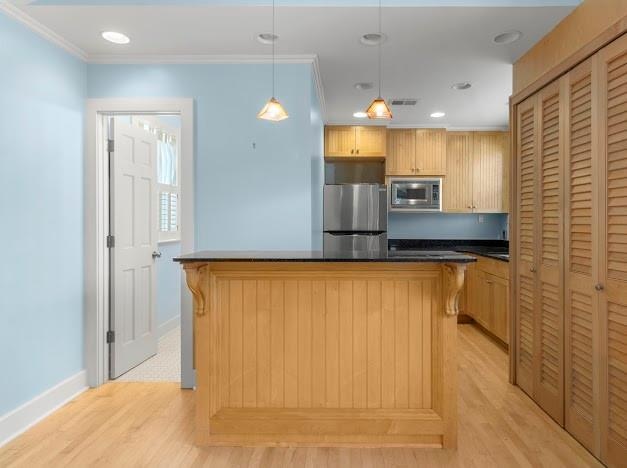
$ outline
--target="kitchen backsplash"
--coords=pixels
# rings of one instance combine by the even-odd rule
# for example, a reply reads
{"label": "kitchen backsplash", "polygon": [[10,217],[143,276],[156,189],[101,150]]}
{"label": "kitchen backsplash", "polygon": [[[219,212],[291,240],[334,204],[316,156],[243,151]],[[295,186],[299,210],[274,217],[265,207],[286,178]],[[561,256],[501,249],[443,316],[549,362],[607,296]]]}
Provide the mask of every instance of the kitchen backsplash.
{"label": "kitchen backsplash", "polygon": [[460,214],[438,213],[388,213],[388,239],[503,239],[508,227],[508,214]]}

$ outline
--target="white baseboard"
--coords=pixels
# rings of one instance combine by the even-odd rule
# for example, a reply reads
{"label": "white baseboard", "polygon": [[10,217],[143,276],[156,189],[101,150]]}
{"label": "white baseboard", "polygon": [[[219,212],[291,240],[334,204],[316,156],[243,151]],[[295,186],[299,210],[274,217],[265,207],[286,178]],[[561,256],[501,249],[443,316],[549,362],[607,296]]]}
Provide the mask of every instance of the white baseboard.
{"label": "white baseboard", "polygon": [[0,448],[4,445],[61,407],[87,389],[87,375],[86,370],[83,370],[61,382],[30,400],[19,407],[0,417]]}
{"label": "white baseboard", "polygon": [[159,338],[163,336],[167,333],[176,328],[180,326],[180,316],[177,316],[165,322],[158,327],[158,336]]}

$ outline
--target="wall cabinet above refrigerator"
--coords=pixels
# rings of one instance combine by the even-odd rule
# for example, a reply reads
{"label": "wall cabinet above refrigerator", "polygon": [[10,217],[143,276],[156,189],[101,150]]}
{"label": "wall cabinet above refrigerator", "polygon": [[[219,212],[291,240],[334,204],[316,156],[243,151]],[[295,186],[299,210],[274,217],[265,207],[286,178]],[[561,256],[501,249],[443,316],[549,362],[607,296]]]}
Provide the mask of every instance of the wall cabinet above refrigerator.
{"label": "wall cabinet above refrigerator", "polygon": [[385,158],[386,154],[386,127],[378,126],[327,126],[325,129],[325,159],[330,160],[361,160],[371,158]]}

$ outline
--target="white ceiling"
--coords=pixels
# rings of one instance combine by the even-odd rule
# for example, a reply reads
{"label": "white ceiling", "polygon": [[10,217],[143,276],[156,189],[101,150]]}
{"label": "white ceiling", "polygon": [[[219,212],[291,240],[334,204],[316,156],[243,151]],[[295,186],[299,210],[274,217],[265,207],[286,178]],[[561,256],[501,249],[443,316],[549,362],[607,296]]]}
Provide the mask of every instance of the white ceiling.
{"label": "white ceiling", "polygon": [[[442,126],[457,128],[505,127],[508,122],[508,98],[511,93],[512,63],[572,10],[574,6],[546,7],[388,7],[383,9],[383,31],[389,38],[383,46],[383,94],[385,98],[419,98],[416,107],[394,108],[393,125]],[[90,57],[105,55],[267,55],[271,50],[254,39],[256,34],[269,31],[271,26],[271,9],[265,6],[178,5],[142,6],[134,5],[94,6],[67,5],[63,6],[21,5],[21,10],[82,50]],[[364,109],[376,94],[377,70],[376,65],[377,49],[359,44],[359,36],[377,30],[377,9],[372,7],[283,6],[277,9],[277,54],[314,54],[318,56],[326,104],[326,121],[333,123],[357,122],[351,113]],[[126,33],[132,40],[128,46],[116,46],[101,40],[100,31],[114,30]],[[523,31],[523,38],[512,45],[495,45],[491,39],[498,33],[514,29]],[[474,86],[468,91],[452,91],[451,84],[469,80]],[[364,81],[375,82],[375,90],[357,91],[352,85]],[[428,115],[435,110],[447,112],[444,119],[434,120]]]}

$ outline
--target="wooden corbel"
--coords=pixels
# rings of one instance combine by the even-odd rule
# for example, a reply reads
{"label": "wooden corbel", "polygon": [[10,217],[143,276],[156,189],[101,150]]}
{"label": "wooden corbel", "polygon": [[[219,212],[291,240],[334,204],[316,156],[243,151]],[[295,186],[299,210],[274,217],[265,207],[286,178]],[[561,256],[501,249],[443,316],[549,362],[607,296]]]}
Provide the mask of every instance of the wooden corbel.
{"label": "wooden corbel", "polygon": [[447,264],[443,265],[445,289],[445,311],[448,316],[457,316],[459,312],[459,299],[462,287],[463,288],[466,265],[464,264]]}
{"label": "wooden corbel", "polygon": [[194,300],[194,312],[198,317],[205,315],[208,302],[208,295],[209,291],[208,282],[208,265],[204,264],[199,265],[199,264],[190,263],[183,266],[186,273],[186,282],[188,287],[192,293]]}

